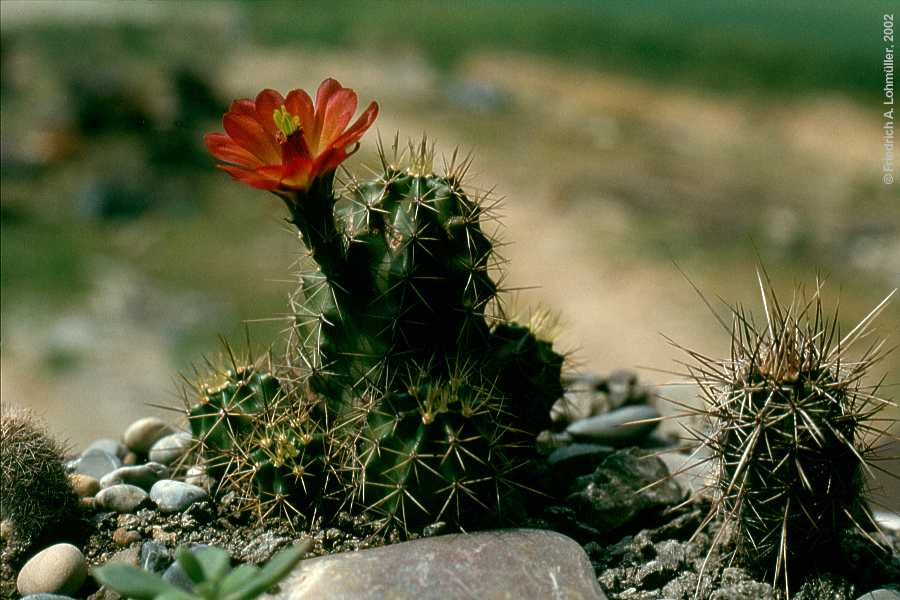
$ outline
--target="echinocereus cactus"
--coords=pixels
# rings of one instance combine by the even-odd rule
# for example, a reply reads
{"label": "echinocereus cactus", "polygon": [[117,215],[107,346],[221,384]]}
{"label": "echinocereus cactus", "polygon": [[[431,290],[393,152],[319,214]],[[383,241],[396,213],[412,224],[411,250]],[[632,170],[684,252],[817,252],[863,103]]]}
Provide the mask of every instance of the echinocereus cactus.
{"label": "echinocereus cactus", "polygon": [[[352,180],[342,191],[334,189],[334,171],[376,117],[377,105],[373,102],[356,123],[344,132],[356,108],[356,94],[329,79],[320,86],[315,107],[304,92],[295,89],[286,98],[268,89],[253,101],[237,101],[225,118],[226,133],[206,136],[212,154],[237,166],[223,166],[234,178],[278,194],[284,201],[315,266],[301,276],[300,289],[292,300],[294,315],[287,357],[292,387],[288,397],[299,408],[324,398],[324,409],[342,433],[343,472],[352,474],[348,497],[406,530],[445,515],[453,498],[471,500],[493,511],[498,485],[525,488],[517,467],[531,451],[536,434],[549,425],[549,407],[561,395],[560,372],[564,358],[525,327],[505,320],[496,302],[498,287],[491,274],[496,265],[493,240],[482,227],[492,208],[487,197],[468,194],[461,180],[470,163],[453,159],[441,175],[433,171],[433,150],[424,139],[400,157],[396,141],[392,161],[381,149],[382,169],[371,181]],[[472,511],[456,510],[450,520],[461,523]],[[387,485],[405,493],[383,492]]]}
{"label": "echinocereus cactus", "polygon": [[854,527],[871,540],[865,528],[874,522],[866,503],[865,473],[871,469],[874,446],[887,431],[875,414],[891,402],[878,397],[879,384],[869,385],[863,381],[871,367],[884,355],[884,341],[870,342],[854,360],[848,357],[871,332],[871,323],[887,304],[890,295],[849,332],[841,336],[837,319],[826,316],[820,299],[820,283],[809,297],[800,289],[789,305],[783,305],[760,276],[764,321],[758,322],[740,306],[731,308],[731,357],[721,360],[688,351],[696,362],[688,370],[702,390],[703,408],[686,407],[686,417],[702,416],[706,429],[686,428],[716,464],[713,492],[716,502],[704,526],[718,516],[725,520],[714,541],[714,548],[732,531],[738,559],[787,589],[802,576],[838,557],[842,538]]}

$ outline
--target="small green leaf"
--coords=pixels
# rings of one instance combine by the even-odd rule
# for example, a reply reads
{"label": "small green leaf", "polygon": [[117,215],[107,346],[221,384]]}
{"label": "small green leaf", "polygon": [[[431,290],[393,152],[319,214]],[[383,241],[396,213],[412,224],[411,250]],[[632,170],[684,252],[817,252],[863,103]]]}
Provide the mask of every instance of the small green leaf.
{"label": "small green leaf", "polygon": [[177,588],[158,577],[125,563],[111,563],[94,570],[93,575],[98,582],[123,596],[137,600],[152,600],[158,596],[179,592],[182,598],[187,595]]}
{"label": "small green leaf", "polygon": [[308,540],[283,550],[271,558],[262,570],[246,584],[223,598],[223,600],[250,600],[263,593],[289,573],[289,572],[312,547],[312,541]]}
{"label": "small green leaf", "polygon": [[253,565],[247,564],[242,564],[235,569],[222,580],[219,591],[222,597],[235,591],[244,585],[260,572],[259,568]]}
{"label": "small green leaf", "polygon": [[197,560],[202,566],[207,581],[218,581],[229,571],[231,560],[227,552],[217,547],[211,546],[197,550],[194,554]]}
{"label": "small green leaf", "polygon": [[181,566],[187,576],[196,584],[201,583],[205,581],[204,570],[200,562],[195,555],[191,552],[189,548],[185,546],[179,546],[176,550],[175,555],[176,559]]}

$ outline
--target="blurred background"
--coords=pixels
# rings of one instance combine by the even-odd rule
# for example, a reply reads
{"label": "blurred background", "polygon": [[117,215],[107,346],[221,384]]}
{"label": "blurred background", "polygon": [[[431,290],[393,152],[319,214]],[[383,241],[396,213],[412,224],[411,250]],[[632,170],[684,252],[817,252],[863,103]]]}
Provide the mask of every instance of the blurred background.
{"label": "blurred background", "polygon": [[[730,343],[679,270],[679,266],[709,298],[759,307],[755,268],[762,260],[781,294],[825,276],[827,303],[838,303],[847,330],[900,283],[900,193],[881,182],[882,17],[886,3],[798,0],[790,3],[675,0],[427,2],[114,2],[2,1],[2,105],[2,402],[36,408],[54,432],[77,448],[100,436],[117,436],[134,418],[179,405],[177,374],[220,353],[219,333],[241,347],[245,320],[256,348],[278,347],[298,248],[277,198],[231,182],[204,151],[202,133],[221,129],[220,117],[233,97],[252,97],[263,87],[312,89],[330,75],[382,106],[376,127],[384,138],[430,135],[440,153],[475,152],[469,184],[505,197],[503,229],[508,286],[522,288],[512,302],[521,309],[540,304],[561,315],[559,342],[580,369],[602,373],[625,366],[678,371],[679,354],[660,333],[708,354],[726,356]],[[374,131],[347,165],[359,174],[376,161]],[[900,353],[893,354],[873,375],[887,374],[885,396],[896,396]],[[885,311],[878,330],[898,342],[900,302]],[[664,384],[673,376],[642,369],[645,380]]]}

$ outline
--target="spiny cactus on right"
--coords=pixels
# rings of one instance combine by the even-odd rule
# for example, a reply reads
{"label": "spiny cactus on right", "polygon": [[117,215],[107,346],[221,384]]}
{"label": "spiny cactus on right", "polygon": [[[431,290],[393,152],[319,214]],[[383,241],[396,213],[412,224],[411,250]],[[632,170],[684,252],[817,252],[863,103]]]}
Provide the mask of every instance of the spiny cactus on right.
{"label": "spiny cactus on right", "polygon": [[810,298],[800,290],[789,305],[783,305],[760,276],[765,321],[758,323],[740,307],[732,308],[732,346],[730,359],[718,360],[688,351],[697,362],[689,371],[702,389],[705,407],[691,414],[703,416],[710,429],[693,432],[698,443],[709,450],[718,469],[714,490],[718,498],[706,523],[718,515],[726,521],[714,541],[719,544],[730,528],[734,530],[738,558],[789,591],[791,584],[839,555],[840,544],[848,530],[855,528],[871,539],[865,528],[874,522],[866,503],[865,472],[870,469],[874,444],[893,424],[881,428],[884,420],[872,418],[890,402],[878,397],[879,386],[864,383],[868,371],[884,354],[884,341],[871,342],[854,361],[848,355],[871,331],[871,322],[887,304],[890,295],[846,335],[841,336],[837,319],[825,316],[818,283]]}
{"label": "spiny cactus on right", "polygon": [[0,518],[10,520],[19,536],[29,542],[54,528],[58,534],[60,526],[71,525],[79,513],[78,499],[65,472],[63,450],[36,422],[29,412],[11,409],[0,416]]}

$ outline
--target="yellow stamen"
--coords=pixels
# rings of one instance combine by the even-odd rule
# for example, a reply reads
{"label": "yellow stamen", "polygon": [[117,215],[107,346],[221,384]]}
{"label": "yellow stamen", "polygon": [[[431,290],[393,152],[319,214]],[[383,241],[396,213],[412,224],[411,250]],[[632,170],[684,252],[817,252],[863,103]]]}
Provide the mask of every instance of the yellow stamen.
{"label": "yellow stamen", "polygon": [[301,128],[301,124],[299,116],[293,115],[288,112],[283,104],[273,112],[273,119],[277,129],[279,130],[276,137],[280,143],[284,143],[288,137]]}

